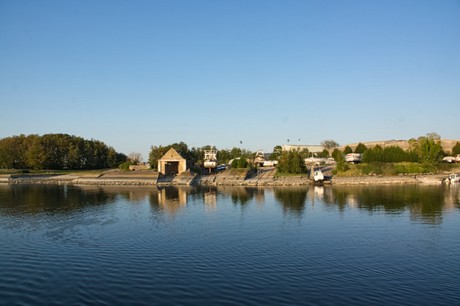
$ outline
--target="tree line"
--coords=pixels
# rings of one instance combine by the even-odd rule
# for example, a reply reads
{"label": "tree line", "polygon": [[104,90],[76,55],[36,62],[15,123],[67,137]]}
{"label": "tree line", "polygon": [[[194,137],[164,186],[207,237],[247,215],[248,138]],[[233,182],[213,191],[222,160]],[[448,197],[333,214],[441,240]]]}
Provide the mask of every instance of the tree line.
{"label": "tree line", "polygon": [[108,146],[102,142],[94,139],[88,140],[81,137],[65,134],[46,134],[41,136],[33,134],[28,136],[24,135],[14,136],[0,139],[0,168],[7,169],[28,169],[41,170],[45,169],[54,170],[85,170],[111,168],[116,167],[127,159],[126,155],[116,152],[114,148]]}
{"label": "tree line", "polygon": [[[369,170],[372,171],[372,165],[378,164],[385,164],[408,163],[419,164],[424,167],[422,171],[432,170],[440,160],[446,153],[442,151],[439,134],[434,133],[430,133],[425,136],[414,138],[409,140],[410,148],[405,150],[397,146],[387,146],[383,148],[379,145],[368,148],[360,142],[354,150],[347,146],[342,150],[338,149],[339,144],[333,140],[326,140],[321,143],[325,149],[321,152],[315,153],[315,157],[320,157],[325,158],[332,157],[337,162],[337,171],[347,171],[349,168],[345,160],[345,155],[349,153],[362,153],[362,163],[370,165]],[[277,145],[273,149],[269,159],[278,161],[277,170],[280,173],[291,174],[302,174],[307,172],[304,159],[314,155],[306,149],[300,150],[283,151],[281,146]],[[149,156],[149,162],[154,170],[157,166],[158,160],[172,147],[182,156],[190,162],[190,169],[197,170],[203,162],[204,154],[204,150],[211,149],[211,145],[200,148],[189,148],[184,142],[180,142],[165,146],[152,146]],[[219,149],[217,153],[218,163],[227,164],[233,159],[232,168],[242,168],[251,167],[251,163],[246,160],[252,161],[256,153],[236,147],[231,149]],[[453,147],[451,154],[460,154],[460,142]]]}
{"label": "tree line", "polygon": [[[88,140],[76,136],[65,134],[46,134],[42,136],[36,135],[20,135],[0,139],[0,168],[6,169],[65,170],[81,170],[114,168],[126,162],[135,163],[134,159],[116,151],[102,142],[94,139]],[[345,154],[354,152],[363,154],[363,163],[397,163],[404,162],[419,163],[425,165],[435,165],[445,153],[442,150],[440,143],[440,136],[435,133],[430,133],[425,136],[409,140],[410,150],[405,150],[395,146],[386,147],[376,146],[368,149],[362,142],[353,150],[347,145],[342,152],[338,148],[338,143],[332,140],[326,140],[321,144],[326,148],[315,157],[333,157],[336,161],[339,169],[346,170],[344,156]],[[158,161],[170,148],[174,148],[179,154],[189,161],[189,167],[193,170],[197,170],[203,164],[204,151],[216,147],[206,146],[199,148],[189,148],[187,144],[183,142],[162,146],[151,146],[148,160],[153,169],[156,169]],[[283,152],[281,146],[277,145],[273,149],[270,159],[279,161],[277,170],[282,173],[306,173],[304,159],[311,155],[308,150]],[[245,149],[234,147],[230,149],[218,149],[217,154],[218,163],[227,164],[232,160],[241,158],[233,163],[232,167],[250,167],[251,163],[245,162],[254,158],[255,153]],[[460,154],[460,142],[453,147],[451,155]]]}

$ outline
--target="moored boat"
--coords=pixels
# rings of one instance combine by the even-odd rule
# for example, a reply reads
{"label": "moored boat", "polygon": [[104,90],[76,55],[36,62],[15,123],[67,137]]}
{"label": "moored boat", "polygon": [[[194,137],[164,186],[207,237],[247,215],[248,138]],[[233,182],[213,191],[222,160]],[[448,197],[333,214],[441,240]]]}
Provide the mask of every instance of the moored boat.
{"label": "moored boat", "polygon": [[209,171],[210,172],[218,166],[217,154],[217,150],[213,149],[209,149],[211,150],[204,150],[204,158],[203,167]]}

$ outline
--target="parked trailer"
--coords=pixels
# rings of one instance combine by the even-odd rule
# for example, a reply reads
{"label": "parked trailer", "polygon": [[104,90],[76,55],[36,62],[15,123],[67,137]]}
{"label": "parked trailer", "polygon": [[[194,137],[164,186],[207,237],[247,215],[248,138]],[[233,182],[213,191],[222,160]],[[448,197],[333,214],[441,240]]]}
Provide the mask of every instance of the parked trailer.
{"label": "parked trailer", "polygon": [[265,160],[263,163],[263,167],[272,167],[277,165],[278,163],[278,161],[274,160]]}
{"label": "parked trailer", "polygon": [[353,163],[360,163],[362,159],[362,154],[358,153],[348,153],[350,154],[346,154],[345,158],[346,162]]}

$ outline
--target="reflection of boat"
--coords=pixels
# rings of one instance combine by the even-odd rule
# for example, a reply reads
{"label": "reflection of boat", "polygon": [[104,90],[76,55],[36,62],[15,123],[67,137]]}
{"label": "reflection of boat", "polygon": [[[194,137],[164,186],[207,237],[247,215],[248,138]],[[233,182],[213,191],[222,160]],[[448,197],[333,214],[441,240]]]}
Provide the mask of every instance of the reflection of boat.
{"label": "reflection of boat", "polygon": [[460,182],[460,175],[455,173],[453,173],[449,175],[448,179],[450,183],[453,183]]}
{"label": "reflection of boat", "polygon": [[204,192],[204,203],[211,207],[215,208],[217,201],[217,195],[215,191],[211,191],[211,190],[207,192]]}
{"label": "reflection of boat", "polygon": [[320,168],[316,169],[313,166],[310,170],[310,182],[313,184],[323,184],[324,180],[324,175]]}

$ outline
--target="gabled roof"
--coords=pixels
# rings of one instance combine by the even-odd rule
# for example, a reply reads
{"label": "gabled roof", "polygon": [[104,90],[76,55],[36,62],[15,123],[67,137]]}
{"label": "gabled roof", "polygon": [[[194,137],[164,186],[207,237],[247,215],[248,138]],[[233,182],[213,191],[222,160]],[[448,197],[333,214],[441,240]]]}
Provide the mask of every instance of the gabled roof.
{"label": "gabled roof", "polygon": [[174,148],[170,148],[163,156],[161,159],[161,160],[166,161],[180,161],[185,160]]}

